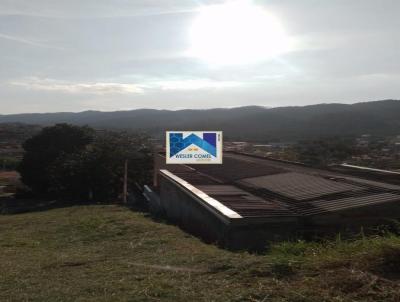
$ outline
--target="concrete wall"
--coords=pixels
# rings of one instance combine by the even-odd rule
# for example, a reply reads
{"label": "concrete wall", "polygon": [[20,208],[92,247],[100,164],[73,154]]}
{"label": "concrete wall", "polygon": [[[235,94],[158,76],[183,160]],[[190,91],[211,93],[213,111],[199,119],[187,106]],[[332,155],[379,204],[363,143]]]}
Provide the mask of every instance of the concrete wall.
{"label": "concrete wall", "polygon": [[241,218],[230,218],[223,215],[215,209],[213,209],[194,193],[186,189],[178,183],[161,173],[158,178],[160,193],[160,202],[164,212],[168,220],[180,226],[191,233],[200,237],[207,242],[212,242],[217,244],[226,248],[237,250],[246,249],[260,250],[266,247],[270,242],[295,238],[298,227],[296,218],[287,218],[280,221],[275,218],[272,222],[268,222],[268,218],[263,221],[240,217]]}
{"label": "concrete wall", "polygon": [[325,234],[342,232],[343,233],[351,233],[358,232],[362,229],[366,231],[380,225],[390,225],[391,221],[400,219],[400,201],[394,201],[392,202],[380,203],[342,210],[329,213],[305,217],[303,223],[305,232]]}
{"label": "concrete wall", "polygon": [[174,177],[170,177],[160,172],[157,178],[157,182],[159,190],[159,198],[157,205],[170,221],[177,224],[187,231],[202,238],[207,242],[214,242],[231,249],[251,249],[260,250],[271,242],[299,238],[314,238],[318,236],[334,235],[340,232],[346,234],[358,233],[362,228],[366,231],[375,226],[389,223],[389,219],[400,219],[400,202],[398,201],[374,204],[322,214],[299,217],[270,218],[266,217],[258,218],[235,217],[223,214],[205,200],[204,193],[186,183],[182,180],[170,173]]}
{"label": "concrete wall", "polygon": [[241,249],[260,251],[268,248],[271,243],[274,242],[285,241],[299,238],[297,223],[287,221],[280,223],[271,223],[267,222],[260,224],[253,224],[251,223],[240,226],[231,225],[224,237],[222,243],[223,246],[233,250],[243,250]]}
{"label": "concrete wall", "polygon": [[161,205],[166,216],[169,220],[177,224],[186,230],[194,234],[199,236],[208,242],[220,242],[224,236],[229,226],[229,222],[219,217],[205,206],[202,203],[195,195],[188,191],[172,180],[165,176],[160,174],[159,176],[160,198]]}
{"label": "concrete wall", "polygon": [[143,195],[146,199],[148,203],[148,206],[149,212],[155,216],[158,216],[163,215],[163,208],[162,208],[160,199],[157,193],[152,190],[149,186],[145,185],[143,191]]}

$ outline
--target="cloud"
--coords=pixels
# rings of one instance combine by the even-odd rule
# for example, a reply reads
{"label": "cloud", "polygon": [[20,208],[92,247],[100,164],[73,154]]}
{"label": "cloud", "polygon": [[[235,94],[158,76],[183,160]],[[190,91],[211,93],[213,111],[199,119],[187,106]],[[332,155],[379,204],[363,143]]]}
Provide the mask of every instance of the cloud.
{"label": "cloud", "polygon": [[207,79],[197,79],[193,80],[176,80],[164,81],[156,82],[156,85],[163,90],[192,90],[213,89],[231,88],[234,87],[241,86],[242,84],[241,82],[229,81],[218,81]]}
{"label": "cloud", "polygon": [[79,0],[59,1],[49,0],[2,0],[0,3],[0,16],[15,15],[36,17],[47,18],[72,19],[81,18],[107,18],[130,17],[156,16],[174,14],[190,13],[196,10],[199,5],[194,2],[183,0],[163,0],[161,3],[157,0],[137,0],[133,1],[119,0],[115,0],[112,2],[105,0],[86,0],[83,2]]}
{"label": "cloud", "polygon": [[48,45],[44,43],[30,39],[26,39],[26,38],[8,35],[0,33],[0,39],[3,39],[16,42],[25,44],[38,47],[51,49],[64,50],[64,48]]}
{"label": "cloud", "polygon": [[145,80],[138,84],[133,84],[110,82],[82,83],[76,83],[51,79],[43,79],[36,77],[31,77],[20,80],[10,81],[9,84],[30,90],[43,91],[50,91],[67,93],[72,94],[93,94],[97,95],[118,94],[143,94],[147,90],[160,91],[186,91],[221,89],[242,86],[244,83],[233,81],[222,81],[207,79],[193,79],[171,80],[156,80],[158,79]]}
{"label": "cloud", "polygon": [[103,82],[91,83],[74,83],[49,79],[42,79],[33,77],[20,81],[13,81],[9,83],[12,85],[22,87],[31,90],[50,91],[67,93],[72,94],[93,94],[97,95],[116,94],[142,94],[144,91],[142,87],[138,85],[133,84],[117,83]]}
{"label": "cloud", "polygon": [[57,1],[53,0],[0,0],[0,112],[77,111],[91,109],[107,110],[148,107],[157,108],[201,108],[258,104],[274,106],[283,105],[301,105],[321,102],[367,100],[399,97],[400,43],[400,20],[397,16],[400,6],[400,1],[388,0],[331,1],[327,4],[312,0],[293,1],[283,0],[251,0],[280,20],[288,35],[296,40],[297,49],[273,60],[240,66],[215,66],[185,55],[191,47],[190,28],[198,9],[204,6],[226,2],[226,0],[84,0]]}

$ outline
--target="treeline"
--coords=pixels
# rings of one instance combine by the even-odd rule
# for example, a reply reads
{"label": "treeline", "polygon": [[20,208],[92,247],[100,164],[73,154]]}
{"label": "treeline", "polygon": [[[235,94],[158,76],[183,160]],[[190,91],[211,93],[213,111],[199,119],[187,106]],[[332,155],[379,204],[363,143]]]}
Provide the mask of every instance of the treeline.
{"label": "treeline", "polygon": [[151,176],[152,162],[152,156],[147,137],[140,134],[132,134],[124,132],[97,131],[86,126],[81,127],[67,124],[58,124],[54,126],[43,128],[39,133],[26,141],[23,145],[25,151],[24,156],[18,168],[22,182],[26,185],[25,194],[30,194],[36,197],[55,198],[60,200],[93,201],[106,201],[115,200],[121,197],[125,163],[128,162],[128,187],[133,188],[138,184],[140,185],[148,182]]}
{"label": "treeline", "polygon": [[296,143],[292,149],[295,155],[295,160],[311,166],[320,167],[325,167],[334,164],[341,163],[349,159],[353,156],[360,154],[360,150],[354,143],[354,139],[350,138],[332,137],[328,139],[310,140],[303,140]]}
{"label": "treeline", "polygon": [[38,133],[42,128],[42,127],[38,125],[34,125],[18,123],[0,123],[0,141],[3,145],[7,145],[7,143],[21,143],[32,136]]}
{"label": "treeline", "polygon": [[400,123],[400,100],[386,100],[376,102],[358,103],[350,105],[342,104],[322,104],[300,107],[285,107],[267,108],[253,106],[227,109],[181,110],[176,111],[143,109],[128,111],[106,112],[89,111],[77,113],[25,114],[0,116],[0,122],[20,122],[44,125],[49,125],[54,123],[65,122],[77,125],[88,125],[98,128],[143,130],[156,137],[162,138],[165,130],[219,130],[224,131],[224,139],[243,141],[287,141],[310,140],[335,136],[358,136],[364,134],[384,136],[399,135]]}

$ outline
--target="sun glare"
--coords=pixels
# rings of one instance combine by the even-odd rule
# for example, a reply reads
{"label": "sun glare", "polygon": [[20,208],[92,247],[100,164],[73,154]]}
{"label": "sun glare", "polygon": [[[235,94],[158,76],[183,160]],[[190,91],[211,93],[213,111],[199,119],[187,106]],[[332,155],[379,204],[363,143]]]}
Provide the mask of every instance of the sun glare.
{"label": "sun glare", "polygon": [[230,1],[223,4],[206,6],[201,9],[198,15],[195,19],[190,29],[190,41],[191,47],[189,51],[190,55],[203,60],[211,64],[224,65],[252,63],[269,59],[290,50],[290,46],[289,39],[280,23],[276,18],[269,14],[262,8],[253,4],[249,1]]}

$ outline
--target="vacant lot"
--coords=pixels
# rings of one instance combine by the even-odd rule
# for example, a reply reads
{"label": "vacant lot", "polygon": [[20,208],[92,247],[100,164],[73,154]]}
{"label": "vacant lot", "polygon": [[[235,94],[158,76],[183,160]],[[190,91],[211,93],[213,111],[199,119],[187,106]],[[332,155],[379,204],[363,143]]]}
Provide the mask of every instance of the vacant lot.
{"label": "vacant lot", "polygon": [[0,216],[0,301],[7,301],[313,301],[400,301],[400,238],[393,236],[362,238],[348,242],[341,241],[318,243],[284,243],[273,246],[272,250],[264,255],[230,252],[205,244],[174,226],[156,222],[142,214],[117,206],[78,206],[33,213]]}

